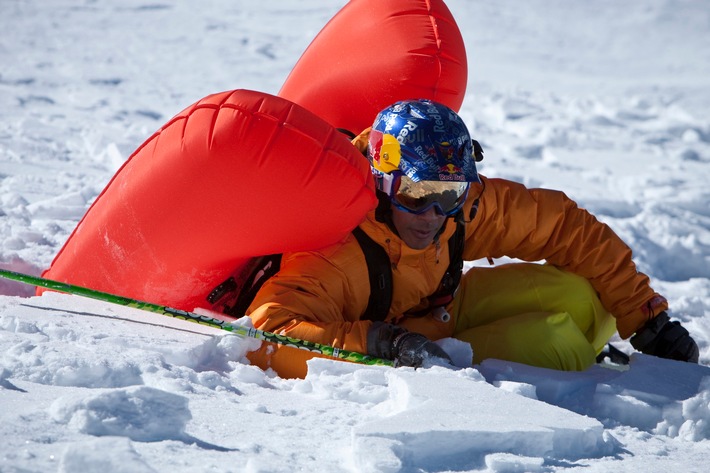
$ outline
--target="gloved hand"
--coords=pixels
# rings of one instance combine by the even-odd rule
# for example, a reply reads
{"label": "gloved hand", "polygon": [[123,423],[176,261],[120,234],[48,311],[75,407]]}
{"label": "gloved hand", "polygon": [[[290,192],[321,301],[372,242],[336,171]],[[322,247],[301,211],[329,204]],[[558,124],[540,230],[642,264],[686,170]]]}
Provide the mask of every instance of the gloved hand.
{"label": "gloved hand", "polygon": [[651,320],[630,339],[632,346],[637,350],[643,353],[663,358],[698,363],[699,349],[696,343],[687,330],[677,321],[671,322],[666,312],[662,312]]}
{"label": "gloved hand", "polygon": [[414,332],[410,332],[400,327],[382,322],[374,322],[368,332],[368,355],[394,360],[396,367],[402,366],[417,367],[436,364],[453,366],[453,362],[447,353],[441,348],[423,335]]}

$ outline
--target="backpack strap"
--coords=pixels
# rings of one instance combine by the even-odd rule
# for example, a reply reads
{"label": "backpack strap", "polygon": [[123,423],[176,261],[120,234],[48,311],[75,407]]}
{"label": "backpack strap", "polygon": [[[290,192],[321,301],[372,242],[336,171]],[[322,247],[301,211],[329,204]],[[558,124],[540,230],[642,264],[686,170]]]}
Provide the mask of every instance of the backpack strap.
{"label": "backpack strap", "polygon": [[463,252],[465,244],[465,223],[458,218],[455,232],[449,241],[449,265],[436,292],[428,298],[432,307],[448,305],[454,298],[455,294],[459,287],[463,272]]}
{"label": "backpack strap", "polygon": [[370,285],[370,295],[367,307],[364,314],[360,319],[376,321],[384,321],[389,311],[391,305],[393,288],[391,264],[386,250],[365,233],[360,227],[356,227],[352,232],[360,245],[367,263]]}

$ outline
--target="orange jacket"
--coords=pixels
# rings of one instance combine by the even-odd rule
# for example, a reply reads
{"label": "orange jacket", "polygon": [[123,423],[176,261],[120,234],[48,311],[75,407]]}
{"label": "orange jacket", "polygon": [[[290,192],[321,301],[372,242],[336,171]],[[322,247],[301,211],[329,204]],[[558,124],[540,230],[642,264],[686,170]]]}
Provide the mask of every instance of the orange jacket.
{"label": "orange jacket", "polygon": [[[480,196],[478,211],[473,221],[467,224],[464,260],[473,260],[506,256],[527,261],[546,261],[551,264],[587,278],[599,294],[603,305],[616,317],[619,334],[626,339],[655,314],[667,308],[667,302],[650,288],[648,277],[638,272],[631,258],[631,251],[610,228],[579,207],[562,192],[540,189],[529,189],[518,183],[500,179],[489,179],[481,176],[483,183],[472,186],[463,212],[468,216],[474,200]],[[280,272],[265,283],[247,312],[257,328],[367,354],[367,332],[372,322],[360,319],[367,305],[369,296],[369,278],[365,258],[355,238],[351,234],[340,242],[318,251],[285,254]],[[435,291],[448,265],[448,241],[455,231],[455,223],[449,219],[438,243],[421,250],[410,249],[386,224],[376,222],[373,211],[359,227],[388,251],[393,269],[393,301],[386,320],[435,339],[452,336],[456,320],[444,324],[431,317],[408,318],[402,315],[409,310],[426,307],[426,298]],[[251,360],[263,368],[272,367],[283,377],[303,377],[306,371],[305,360],[312,357],[311,353],[271,346],[254,354]]]}

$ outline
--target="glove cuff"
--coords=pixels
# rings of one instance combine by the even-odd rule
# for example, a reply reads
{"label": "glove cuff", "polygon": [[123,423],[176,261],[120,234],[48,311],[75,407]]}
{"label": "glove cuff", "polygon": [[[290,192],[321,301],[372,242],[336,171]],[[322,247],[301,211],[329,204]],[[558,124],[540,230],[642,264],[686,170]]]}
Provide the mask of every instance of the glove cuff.
{"label": "glove cuff", "polygon": [[630,340],[631,345],[638,351],[645,352],[645,350],[651,343],[655,341],[663,326],[667,324],[670,320],[668,315],[664,310],[655,317],[647,322],[641,330],[637,331],[635,335]]}

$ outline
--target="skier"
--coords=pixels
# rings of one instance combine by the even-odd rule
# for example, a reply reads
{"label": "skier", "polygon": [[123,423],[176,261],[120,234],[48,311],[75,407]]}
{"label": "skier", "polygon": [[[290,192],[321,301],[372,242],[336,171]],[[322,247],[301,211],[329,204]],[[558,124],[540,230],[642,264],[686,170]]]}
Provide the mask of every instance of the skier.
{"label": "skier", "polygon": [[[256,328],[396,361],[397,366],[419,366],[451,360],[434,341],[451,336],[471,344],[475,363],[491,357],[560,370],[583,370],[590,367],[615,331],[644,354],[697,363],[699,347],[679,321],[669,321],[667,300],[650,287],[648,277],[637,270],[629,247],[610,229],[560,191],[528,188],[506,179],[490,179],[478,174],[475,163],[483,158],[479,143],[472,139],[462,119],[448,107],[425,99],[397,102],[379,113],[373,125],[352,141],[369,159],[376,183],[379,206],[360,224],[358,233],[319,251],[284,254],[279,272],[263,284],[247,312]],[[272,346],[256,351],[251,360],[263,368],[273,367],[282,377],[304,377],[311,353]],[[361,243],[363,236],[386,253],[386,271],[375,276]],[[503,257],[522,260],[494,267],[473,267],[461,275],[462,262]],[[385,300],[384,310],[371,310]]]}

